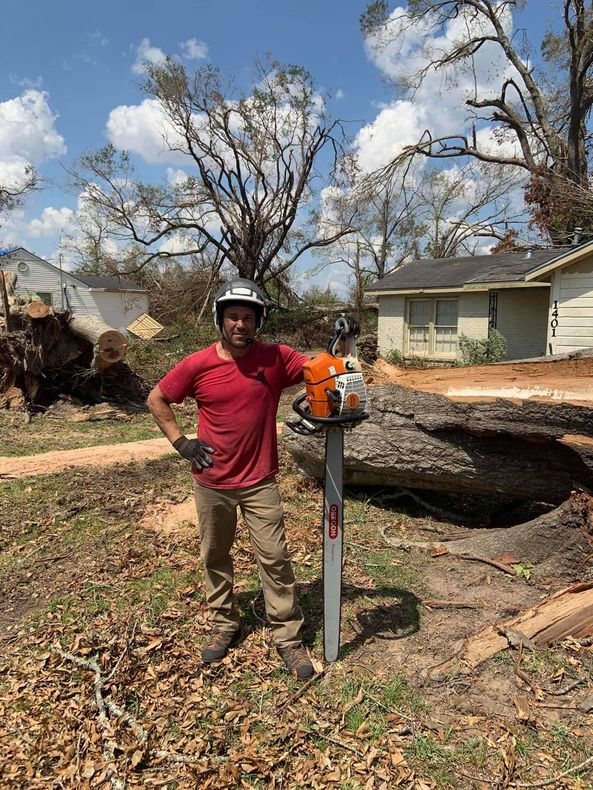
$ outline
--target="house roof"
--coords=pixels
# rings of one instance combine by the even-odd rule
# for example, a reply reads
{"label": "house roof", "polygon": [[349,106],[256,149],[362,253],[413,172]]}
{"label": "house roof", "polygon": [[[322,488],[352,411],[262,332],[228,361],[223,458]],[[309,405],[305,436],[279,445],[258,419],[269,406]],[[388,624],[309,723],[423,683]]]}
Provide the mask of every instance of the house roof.
{"label": "house roof", "polygon": [[[64,270],[64,274],[90,288],[113,291],[130,291],[147,292],[146,288],[130,280],[117,276],[105,277],[75,273]],[[10,248],[0,249],[0,256],[6,255],[21,250],[39,260],[55,270],[59,271],[58,267],[46,260],[30,252],[21,246],[16,248]]]}
{"label": "house roof", "polygon": [[143,291],[147,290],[144,287],[130,280],[125,279],[118,276],[104,277],[69,272],[69,274],[86,285],[90,288],[97,288],[111,290]]}
{"label": "house roof", "polygon": [[369,286],[366,292],[377,293],[384,291],[390,291],[449,288],[462,288],[473,285],[493,283],[514,283],[525,282],[525,276],[556,259],[561,257],[571,248],[556,248],[545,250],[537,250],[530,253],[512,253],[446,258],[418,259],[399,267],[394,271]]}

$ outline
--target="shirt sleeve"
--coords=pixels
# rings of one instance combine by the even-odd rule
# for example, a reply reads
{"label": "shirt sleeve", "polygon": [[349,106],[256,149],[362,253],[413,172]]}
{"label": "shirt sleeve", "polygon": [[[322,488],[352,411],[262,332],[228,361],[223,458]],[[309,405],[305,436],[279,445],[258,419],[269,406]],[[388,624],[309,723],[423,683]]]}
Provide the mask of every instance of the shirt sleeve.
{"label": "shirt sleeve", "polygon": [[279,347],[286,376],[286,382],[283,387],[289,387],[295,385],[303,380],[303,366],[305,362],[309,361],[309,357],[285,345],[280,345]]}
{"label": "shirt sleeve", "polygon": [[159,387],[162,393],[167,400],[172,403],[181,403],[189,396],[193,396],[193,384],[194,380],[192,359],[191,356],[185,358],[167,373],[159,382]]}

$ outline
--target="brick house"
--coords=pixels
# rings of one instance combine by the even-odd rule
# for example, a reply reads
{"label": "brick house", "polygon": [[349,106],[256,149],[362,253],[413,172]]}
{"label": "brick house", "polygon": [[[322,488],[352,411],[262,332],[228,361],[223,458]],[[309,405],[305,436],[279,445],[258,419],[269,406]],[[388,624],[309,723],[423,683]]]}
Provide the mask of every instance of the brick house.
{"label": "brick house", "polygon": [[494,327],[507,339],[507,359],[518,359],[572,351],[593,346],[593,241],[578,246],[526,252],[441,259],[420,259],[401,266],[370,286],[365,293],[379,300],[378,343],[381,355],[395,349],[405,357],[420,356],[434,360],[451,361],[459,357],[458,338],[461,334],[483,340]]}

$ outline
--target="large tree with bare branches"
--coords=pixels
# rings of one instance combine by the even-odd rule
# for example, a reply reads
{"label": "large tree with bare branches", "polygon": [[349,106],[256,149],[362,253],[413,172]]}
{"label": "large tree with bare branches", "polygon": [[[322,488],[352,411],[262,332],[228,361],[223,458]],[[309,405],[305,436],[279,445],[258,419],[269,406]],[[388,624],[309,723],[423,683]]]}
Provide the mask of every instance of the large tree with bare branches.
{"label": "large tree with bare branches", "polygon": [[331,265],[337,265],[348,270],[353,303],[362,310],[365,290],[369,284],[409,260],[423,256],[443,258],[475,254],[480,239],[490,239],[500,243],[507,240],[508,227],[516,222],[517,218],[508,196],[517,184],[517,179],[511,168],[499,166],[495,170],[486,168],[482,163],[470,162],[445,170],[436,168],[412,167],[389,168],[368,174],[361,174],[350,164],[351,183],[341,191],[335,190],[326,197],[325,222],[339,225],[347,220],[354,228],[354,232],[341,238],[327,250],[322,250],[319,255],[320,261],[309,274],[314,274]]}
{"label": "large tree with bare branches", "polygon": [[[388,2],[379,0],[370,4],[362,18],[362,27],[365,34],[375,35],[378,31],[392,41],[402,40],[413,27],[432,33],[444,33],[450,23],[462,21],[456,28],[464,33],[455,37],[442,36],[427,54],[425,62],[413,74],[407,75],[405,89],[413,93],[434,69],[452,75],[455,71],[471,69],[480,50],[487,46],[503,54],[506,65],[497,89],[488,95],[482,92],[477,78],[473,90],[464,97],[471,123],[457,134],[435,135],[429,127],[418,141],[406,147],[400,158],[419,156],[441,159],[468,157],[487,163],[509,165],[525,172],[528,180],[526,198],[531,208],[534,223],[557,243],[567,242],[577,224],[593,231],[593,215],[589,185],[591,135],[588,124],[593,98],[593,4],[584,0],[563,0],[556,30],[547,33],[542,42],[539,54],[531,52],[525,39],[513,35],[512,14],[526,4],[524,0],[409,0],[407,11],[396,19],[390,17]],[[498,151],[485,144],[478,131],[488,124],[501,139],[514,145],[514,151],[504,146]]]}
{"label": "large tree with bare branches", "polygon": [[85,210],[109,237],[134,246],[139,267],[155,257],[200,256],[206,251],[213,261],[262,284],[284,274],[306,250],[328,245],[351,230],[347,223],[325,236],[302,216],[314,203],[322,169],[326,184],[342,151],[343,134],[339,122],[329,118],[311,75],[302,68],[269,61],[256,64],[256,75],[249,93],[242,93],[224,81],[219,69],[207,65],[189,75],[180,63],[170,58],[163,66],[149,66],[145,88],[162,117],[163,146],[176,153],[182,172],[173,183],[146,184],[140,180],[129,155],[110,146],[85,156],[72,174],[76,188],[84,192]]}

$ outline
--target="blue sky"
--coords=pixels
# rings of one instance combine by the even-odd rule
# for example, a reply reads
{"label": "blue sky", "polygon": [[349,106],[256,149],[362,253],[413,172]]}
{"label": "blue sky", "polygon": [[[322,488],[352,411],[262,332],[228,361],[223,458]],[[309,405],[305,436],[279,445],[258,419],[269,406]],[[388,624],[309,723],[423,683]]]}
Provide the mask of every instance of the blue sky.
{"label": "blue sky", "polygon": [[[109,117],[130,120],[123,108],[138,108],[144,97],[140,90],[139,58],[165,52],[185,56],[188,66],[209,62],[220,66],[226,74],[235,74],[240,85],[248,86],[254,56],[269,52],[278,60],[300,64],[310,70],[321,89],[332,94],[328,107],[333,114],[348,121],[347,130],[353,135],[363,129],[360,146],[373,164],[385,156],[397,141],[397,107],[390,107],[394,94],[384,78],[388,70],[368,57],[359,28],[359,17],[366,4],[357,0],[301,0],[291,3],[267,0],[177,0],[168,4],[151,0],[103,0],[99,3],[35,0],[19,3],[12,1],[3,3],[0,92],[0,177],[25,160],[34,161],[47,187],[28,200],[23,209],[6,220],[0,230],[0,245],[22,245],[50,260],[55,256],[60,233],[76,208],[76,196],[65,191],[65,170],[84,150],[96,150],[114,136],[107,128]],[[516,18],[538,38],[553,3],[546,0],[530,0],[527,11]],[[148,176],[165,170],[146,163],[139,143],[136,157]],[[419,113],[436,110],[429,102]],[[129,128],[118,140],[129,140]]]}

